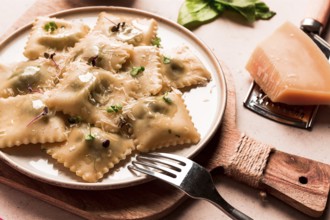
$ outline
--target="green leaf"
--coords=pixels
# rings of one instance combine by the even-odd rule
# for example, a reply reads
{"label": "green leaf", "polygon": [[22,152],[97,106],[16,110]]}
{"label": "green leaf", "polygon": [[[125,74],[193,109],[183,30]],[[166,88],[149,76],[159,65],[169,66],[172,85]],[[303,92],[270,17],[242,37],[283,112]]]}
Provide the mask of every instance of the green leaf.
{"label": "green leaf", "polygon": [[91,134],[89,134],[85,136],[85,140],[88,141],[93,141],[95,138],[95,136]]}
{"label": "green leaf", "polygon": [[133,67],[130,73],[131,75],[131,76],[135,77],[136,76],[140,73],[144,71],[146,69],[142,66],[138,67]]}
{"label": "green leaf", "polygon": [[185,0],[180,9],[178,17],[178,23],[186,27],[191,29],[206,23],[214,19],[223,12],[227,10],[232,10],[237,12],[243,16],[248,22],[254,22],[255,20],[262,19],[266,20],[272,18],[276,13],[270,10],[268,6],[263,2],[259,0]]}
{"label": "green leaf", "polygon": [[229,9],[236,11],[246,18],[248,22],[254,22],[255,20],[262,19],[269,19],[275,15],[277,13],[270,11],[269,7],[265,4],[265,3],[258,0],[213,0],[216,2],[223,5],[224,6]]}
{"label": "green leaf", "polygon": [[182,5],[179,11],[177,22],[182,25],[188,28],[194,28],[200,25],[208,22],[214,19],[219,15],[219,11],[216,10],[218,9],[213,8],[213,1],[205,0],[186,0]]}
{"label": "green leaf", "polygon": [[219,14],[223,12],[224,10],[225,12],[225,6],[222,4],[218,2],[214,1],[213,2],[213,6],[212,4],[213,7]]}
{"label": "green leaf", "polygon": [[163,57],[163,63],[165,64],[169,64],[171,62],[171,58],[164,56]]}
{"label": "green leaf", "polygon": [[173,101],[172,100],[169,96],[168,98],[168,92],[166,92],[163,96],[163,100],[168,104],[172,104]]}
{"label": "green leaf", "polygon": [[221,4],[226,7],[226,8],[231,9],[236,11],[246,18],[249,22],[253,22],[255,19],[255,0],[230,0],[232,1],[224,0],[214,0],[217,2]]}
{"label": "green leaf", "polygon": [[122,110],[122,105],[118,104],[119,105],[112,105],[105,110],[109,113],[117,113]]}
{"label": "green leaf", "polygon": [[157,48],[161,47],[161,38],[157,36],[155,38],[151,40],[151,44],[154,46],[159,47]]}
{"label": "green leaf", "polygon": [[47,32],[51,32],[51,33],[57,29],[58,29],[58,27],[54,21],[51,21],[45,24],[44,28]]}
{"label": "green leaf", "polygon": [[256,19],[268,20],[272,18],[272,17],[276,15],[276,13],[270,10],[268,6],[263,2],[257,2],[256,5],[256,11],[255,13]]}

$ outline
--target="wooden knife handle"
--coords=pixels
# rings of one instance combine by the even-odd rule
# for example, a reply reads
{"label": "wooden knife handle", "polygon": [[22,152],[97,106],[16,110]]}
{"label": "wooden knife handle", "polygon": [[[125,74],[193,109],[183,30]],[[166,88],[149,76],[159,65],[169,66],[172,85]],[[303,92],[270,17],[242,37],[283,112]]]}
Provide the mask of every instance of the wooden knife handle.
{"label": "wooden knife handle", "polygon": [[270,194],[284,201],[304,213],[314,217],[320,217],[325,209],[328,197],[330,185],[330,166],[319,162],[275,150],[269,157],[261,182],[261,188]]}
{"label": "wooden knife handle", "polygon": [[306,14],[306,18],[312,18],[316,20],[322,24],[324,28],[326,26],[330,13],[330,1],[328,0],[313,0],[312,3],[313,4],[308,5],[308,8]]}
{"label": "wooden knife handle", "polygon": [[[304,213],[310,216],[317,217],[321,216],[325,210],[330,188],[330,165],[282,152],[275,149],[270,145],[262,143],[244,134],[242,134],[237,143],[228,164],[223,163],[223,167],[226,174],[237,180],[245,183],[253,187],[258,188],[276,197]],[[226,154],[222,154],[224,157]]]}

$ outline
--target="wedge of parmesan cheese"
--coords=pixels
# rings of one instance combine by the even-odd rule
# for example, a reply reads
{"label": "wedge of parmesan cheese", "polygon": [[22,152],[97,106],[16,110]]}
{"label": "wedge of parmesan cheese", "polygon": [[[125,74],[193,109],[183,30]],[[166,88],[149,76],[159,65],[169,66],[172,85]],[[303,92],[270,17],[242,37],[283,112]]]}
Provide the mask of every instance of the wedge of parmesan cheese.
{"label": "wedge of parmesan cheese", "polygon": [[294,105],[330,104],[330,65],[325,56],[312,40],[301,30],[287,21],[281,26],[270,36],[258,45],[252,54],[246,66],[246,68],[256,82],[273,102],[277,102]]}

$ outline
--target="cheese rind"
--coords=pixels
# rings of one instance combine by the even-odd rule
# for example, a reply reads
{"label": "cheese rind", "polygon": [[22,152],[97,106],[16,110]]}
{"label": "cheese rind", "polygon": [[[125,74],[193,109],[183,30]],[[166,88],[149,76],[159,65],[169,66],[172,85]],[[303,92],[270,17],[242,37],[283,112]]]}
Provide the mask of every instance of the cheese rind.
{"label": "cheese rind", "polygon": [[281,26],[270,36],[258,45],[253,52],[246,66],[246,68],[255,81],[273,102],[278,102],[287,104],[298,105],[330,104],[330,65],[322,52],[310,38],[301,30],[288,21]]}

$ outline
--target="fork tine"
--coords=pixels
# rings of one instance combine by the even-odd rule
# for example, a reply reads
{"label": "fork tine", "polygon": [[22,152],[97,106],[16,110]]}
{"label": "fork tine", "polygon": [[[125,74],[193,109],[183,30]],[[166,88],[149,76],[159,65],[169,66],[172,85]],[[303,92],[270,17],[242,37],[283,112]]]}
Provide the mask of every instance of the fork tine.
{"label": "fork tine", "polygon": [[173,154],[165,153],[149,152],[151,153],[147,153],[146,155],[160,158],[165,158],[171,160],[173,160],[180,164],[184,164],[182,163],[188,164],[192,162],[188,159],[182,156],[180,156]]}
{"label": "fork tine", "polygon": [[[169,168],[162,166],[160,166],[156,164],[151,160],[153,162],[143,161],[134,161],[133,165],[140,165],[140,167],[142,166],[147,169],[148,166],[148,169],[154,172],[157,172],[165,174],[174,178],[177,176],[174,172],[176,172],[175,171]],[[150,169],[151,168],[153,169]]]}
{"label": "fork tine", "polygon": [[[175,177],[165,174],[165,172],[155,172],[155,171],[148,168],[145,168],[148,166],[142,163],[137,161],[134,161],[132,162],[133,166],[129,166],[129,168],[140,172],[163,180],[172,184]],[[159,168],[155,168],[158,169],[159,171]]]}
{"label": "fork tine", "polygon": [[135,161],[132,162],[133,166],[129,165],[128,168],[142,173],[145,174],[149,175],[154,176],[154,172],[150,170],[145,168],[141,168],[141,167],[137,165]]}
{"label": "fork tine", "polygon": [[181,162],[181,163],[176,162],[178,161],[173,162],[173,160],[169,160],[169,158],[165,157],[160,157],[158,154],[157,156],[148,154],[142,154],[144,155],[139,155],[135,158],[139,161],[144,162],[149,162],[153,164],[157,164],[164,165],[167,167],[179,172],[182,170],[182,166],[185,166],[186,164]]}

